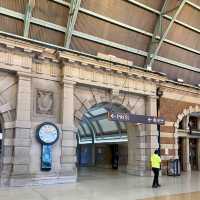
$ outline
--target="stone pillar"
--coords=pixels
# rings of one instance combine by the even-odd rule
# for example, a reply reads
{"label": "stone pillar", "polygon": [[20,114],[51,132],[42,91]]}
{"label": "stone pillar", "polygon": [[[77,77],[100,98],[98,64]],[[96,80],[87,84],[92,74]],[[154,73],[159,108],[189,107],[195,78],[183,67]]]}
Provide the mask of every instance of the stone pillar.
{"label": "stone pillar", "polygon": [[191,171],[191,169],[189,157],[190,152],[189,145],[189,138],[187,137],[188,138],[184,138],[183,141],[183,170],[189,172]]}
{"label": "stone pillar", "polygon": [[183,129],[186,130],[188,129],[189,117],[189,115],[185,116],[182,120],[183,120]]}
{"label": "stone pillar", "polygon": [[137,143],[136,138],[137,130],[135,125],[130,123],[127,123],[127,127],[128,141],[128,159],[127,172],[128,174],[132,174],[136,175],[137,174],[137,170],[136,153],[137,153],[136,150]]}
{"label": "stone pillar", "polygon": [[62,131],[61,162],[61,174],[66,177],[67,181],[76,181],[77,176],[76,161],[76,148],[77,144],[74,125],[74,87],[75,83],[64,79],[63,81],[62,96]]}
{"label": "stone pillar", "polygon": [[20,184],[26,184],[22,182],[24,177],[24,182],[26,179],[30,174],[29,168],[30,160],[30,155],[31,133],[31,78],[29,74],[23,73],[18,73],[18,86],[17,101],[16,114],[16,118],[14,144],[14,149],[13,170],[12,175],[15,179],[12,180],[10,184],[17,185],[18,185],[17,180],[16,178],[22,179],[21,180]]}
{"label": "stone pillar", "polygon": [[[159,148],[158,140],[158,136],[157,125],[151,124],[150,125],[146,125],[145,136],[145,144],[146,162],[147,175],[151,175],[150,164],[149,165],[151,154],[153,154],[155,150]],[[146,115],[153,116],[157,116],[157,97],[155,96],[148,96],[146,100]]]}

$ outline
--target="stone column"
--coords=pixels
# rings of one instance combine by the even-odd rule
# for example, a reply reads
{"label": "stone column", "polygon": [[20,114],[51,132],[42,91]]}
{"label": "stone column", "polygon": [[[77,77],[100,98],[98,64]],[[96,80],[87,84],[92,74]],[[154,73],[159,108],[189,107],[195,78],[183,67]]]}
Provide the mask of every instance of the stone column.
{"label": "stone column", "polygon": [[189,145],[189,138],[187,137],[188,138],[184,138],[183,141],[183,170],[189,172],[191,171],[191,169],[189,157],[190,152]]}
{"label": "stone column", "polygon": [[[155,150],[159,148],[158,140],[158,136],[157,125],[151,124],[150,125],[146,125],[145,136],[145,143],[146,163],[147,175],[149,175],[151,174],[150,165],[150,160],[151,154],[153,154]],[[151,116],[157,116],[157,97],[155,96],[148,96],[146,100],[146,115]]]}
{"label": "stone column", "polygon": [[141,165],[140,167],[141,163],[139,148],[143,145],[138,140],[139,133],[138,132],[138,128],[135,124],[129,123],[127,125],[128,143],[128,158],[127,173],[130,174],[137,175],[141,175],[140,173]]}
{"label": "stone column", "polygon": [[186,130],[188,129],[189,117],[189,115],[185,116],[182,120],[183,120],[183,129]]}
{"label": "stone column", "polygon": [[77,176],[76,161],[76,148],[77,144],[75,132],[74,121],[74,88],[75,82],[69,81],[64,79],[63,81],[62,96],[62,132],[61,161],[61,174],[66,177],[70,181],[76,181]]}
{"label": "stone column", "polygon": [[[20,178],[22,182],[22,178],[27,178],[30,172],[29,171],[30,158],[31,130],[31,78],[29,74],[23,73],[18,73],[18,85],[17,98],[16,117],[14,145],[13,171],[12,174],[15,178]],[[14,181],[18,181],[13,179],[13,183],[10,183],[15,185]]]}

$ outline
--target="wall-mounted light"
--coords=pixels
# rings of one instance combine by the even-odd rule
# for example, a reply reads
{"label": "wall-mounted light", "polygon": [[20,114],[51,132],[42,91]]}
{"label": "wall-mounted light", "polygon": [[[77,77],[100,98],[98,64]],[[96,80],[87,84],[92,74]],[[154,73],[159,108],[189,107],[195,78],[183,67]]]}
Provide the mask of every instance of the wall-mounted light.
{"label": "wall-mounted light", "polygon": [[181,83],[184,83],[184,80],[180,78],[177,78],[177,81]]}

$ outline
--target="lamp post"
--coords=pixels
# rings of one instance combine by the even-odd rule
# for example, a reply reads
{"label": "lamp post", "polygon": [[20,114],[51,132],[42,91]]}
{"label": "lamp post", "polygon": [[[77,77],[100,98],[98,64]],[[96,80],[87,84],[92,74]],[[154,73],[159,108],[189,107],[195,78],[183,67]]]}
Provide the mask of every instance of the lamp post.
{"label": "lamp post", "polygon": [[[157,88],[157,90],[156,94],[158,98],[157,99],[157,117],[159,117],[160,113],[160,100],[163,94],[163,91],[160,90],[160,88]],[[158,138],[158,146],[159,144],[158,150],[160,156],[161,145],[160,142],[160,124],[157,124]]]}

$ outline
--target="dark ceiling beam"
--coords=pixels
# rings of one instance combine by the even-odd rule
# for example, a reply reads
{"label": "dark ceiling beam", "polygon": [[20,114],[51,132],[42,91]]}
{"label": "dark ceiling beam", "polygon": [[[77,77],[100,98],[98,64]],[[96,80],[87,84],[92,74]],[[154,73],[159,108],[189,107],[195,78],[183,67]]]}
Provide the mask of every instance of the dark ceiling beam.
{"label": "dark ceiling beam", "polygon": [[[160,38],[159,42],[158,43],[156,42],[154,46],[153,44],[153,49],[150,49],[148,53],[146,65],[147,69],[150,70],[152,69],[152,66],[156,57],[157,56],[162,44],[163,44],[164,41],[172,27],[175,21],[182,9],[186,3],[187,0],[182,0],[178,7],[167,28],[164,32]],[[157,23],[162,23],[162,11],[161,13]],[[166,0],[167,3],[168,0]],[[157,26],[156,29],[158,28]]]}
{"label": "dark ceiling beam", "polygon": [[69,15],[68,20],[67,27],[65,35],[64,47],[69,48],[72,36],[72,35],[75,25],[78,14],[79,8],[80,8],[81,0],[71,0]]}
{"label": "dark ceiling beam", "polygon": [[24,28],[23,35],[24,37],[28,37],[29,33],[30,24],[32,15],[32,11],[35,5],[35,0],[29,0],[26,7],[26,11],[24,17]]}

